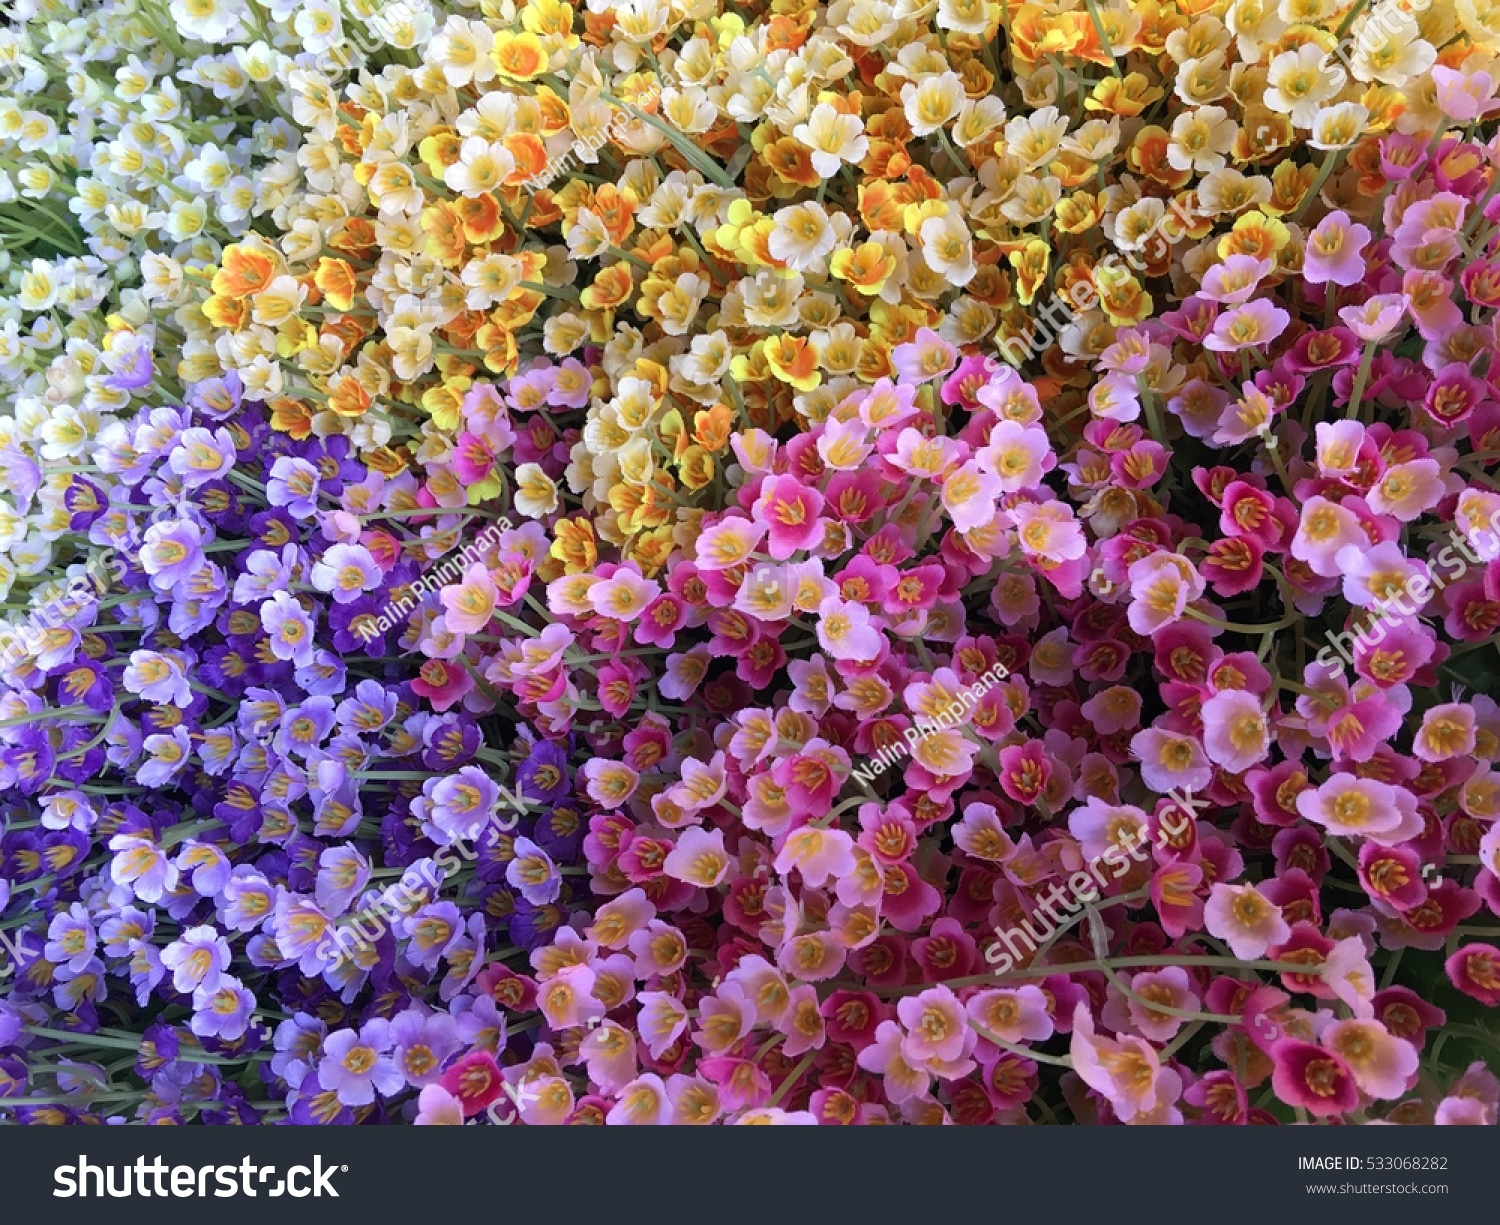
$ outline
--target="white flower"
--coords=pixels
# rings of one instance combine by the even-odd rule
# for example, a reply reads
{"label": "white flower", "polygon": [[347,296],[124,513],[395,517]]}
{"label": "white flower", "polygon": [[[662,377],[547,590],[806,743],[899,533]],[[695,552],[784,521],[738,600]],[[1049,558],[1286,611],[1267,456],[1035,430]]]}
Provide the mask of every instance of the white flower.
{"label": "white flower", "polygon": [[490,142],[478,137],[469,137],[462,142],[458,162],[446,168],[444,179],[449,188],[466,196],[479,196],[497,189],[515,170],[515,159],[501,141]]}
{"label": "white flower", "polygon": [[450,16],[440,31],[435,34],[425,49],[424,58],[427,63],[440,69],[450,86],[458,88],[474,82],[483,83],[495,78],[497,68],[490,54],[494,39],[493,33],[483,21],[469,21],[457,16]]}
{"label": "white flower", "polygon": [[1006,124],[1005,137],[1007,151],[1020,160],[1022,170],[1029,171],[1048,165],[1054,160],[1068,129],[1069,121],[1055,106],[1045,106],[1032,113],[1014,117]]}
{"label": "white flower", "polygon": [[1350,70],[1356,79],[1363,82],[1377,81],[1400,89],[1414,78],[1427,72],[1435,64],[1437,54],[1432,44],[1419,37],[1419,27],[1414,17],[1391,4],[1381,4],[1374,15],[1364,19],[1355,37]]}
{"label": "white flower", "polygon": [[1273,58],[1269,67],[1264,104],[1274,111],[1289,115],[1295,127],[1310,128],[1320,106],[1339,91],[1348,78],[1343,69],[1325,62],[1327,56],[1314,44],[1306,44],[1296,50],[1285,52]]}
{"label": "white flower", "polygon": [[1322,108],[1315,115],[1309,142],[1313,147],[1326,150],[1340,149],[1352,146],[1365,131],[1370,115],[1368,109],[1358,103],[1346,102]]}
{"label": "white flower", "polygon": [[775,227],[767,242],[771,255],[794,270],[803,271],[810,269],[832,250],[837,240],[837,235],[821,205],[812,201],[779,209],[773,216]]}
{"label": "white flower", "polygon": [[1166,157],[1172,168],[1181,171],[1190,170],[1203,175],[1225,167],[1227,159],[1225,155],[1233,147],[1237,126],[1224,108],[1216,106],[1202,106],[1178,116],[1173,123]]}
{"label": "white flower", "polygon": [[322,54],[341,42],[343,37],[341,15],[336,4],[331,4],[326,0],[306,0],[294,20],[293,27],[307,51],[315,55]]}
{"label": "white flower", "polygon": [[919,232],[922,255],[929,266],[951,284],[958,286],[966,285],[977,272],[973,257],[971,236],[961,217],[953,210],[943,217],[931,217],[922,222]]}
{"label": "white flower", "polygon": [[918,83],[903,85],[901,96],[907,119],[915,135],[926,136],[941,129],[958,114],[966,95],[962,79],[952,70],[927,78]]}
{"label": "white flower", "polygon": [[203,42],[214,44],[230,41],[230,34],[243,35],[239,19],[232,7],[220,0],[172,0],[170,7],[171,14],[178,28],[178,33]]}
{"label": "white flower", "polygon": [[515,473],[516,489],[514,501],[518,512],[532,519],[540,519],[554,512],[558,505],[558,491],[556,485],[539,465],[532,461],[518,466]]}
{"label": "white flower", "polygon": [[821,177],[828,178],[837,173],[842,163],[858,164],[868,152],[868,139],[863,133],[863,124],[858,116],[841,113],[831,103],[819,103],[813,110],[807,122],[793,129],[793,138],[813,150],[811,157],[812,166]]}

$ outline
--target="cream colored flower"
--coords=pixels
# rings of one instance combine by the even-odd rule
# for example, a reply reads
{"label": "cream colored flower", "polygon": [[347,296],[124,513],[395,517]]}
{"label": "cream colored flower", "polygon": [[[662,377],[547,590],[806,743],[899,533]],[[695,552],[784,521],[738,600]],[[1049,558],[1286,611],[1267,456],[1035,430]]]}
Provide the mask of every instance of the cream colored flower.
{"label": "cream colored flower", "polygon": [[902,85],[901,98],[907,119],[915,135],[927,136],[941,129],[958,114],[965,97],[962,79],[953,71],[946,71],[936,76],[929,77],[916,84]]}
{"label": "cream colored flower", "polygon": [[822,205],[814,200],[780,209],[773,216],[775,227],[770,236],[768,246],[771,254],[794,270],[805,271],[817,264],[832,250],[839,237]]}
{"label": "cream colored flower", "polygon": [[843,163],[857,164],[867,155],[869,143],[863,132],[863,124],[858,116],[843,113],[827,102],[816,105],[806,123],[794,127],[793,138],[812,150],[811,158],[812,166],[821,177],[829,178],[836,174]]}
{"label": "cream colored flower", "polygon": [[1167,152],[1168,163],[1176,170],[1190,170],[1200,174],[1206,174],[1224,167],[1227,160],[1225,156],[1232,148],[1238,127],[1224,108],[1208,105],[1180,114],[1173,122]]}
{"label": "cream colored flower", "polygon": [[528,518],[540,519],[556,511],[559,497],[557,486],[540,466],[532,461],[518,466],[515,472],[516,489],[514,503],[517,511]]}
{"label": "cream colored flower", "polygon": [[1294,50],[1282,53],[1272,59],[1267,76],[1267,88],[1263,100],[1268,109],[1290,116],[1292,123],[1299,128],[1310,128],[1314,117],[1321,105],[1339,92],[1348,77],[1342,68],[1326,62],[1327,56],[1314,44],[1306,44]]}
{"label": "cream colored flower", "polygon": [[1030,171],[1048,165],[1054,160],[1068,129],[1068,118],[1060,113],[1057,107],[1048,105],[1040,108],[1033,113],[1014,117],[1005,126],[1006,149],[1019,160],[1024,171]]}
{"label": "cream colored flower", "polygon": [[959,286],[967,284],[977,272],[973,257],[971,236],[961,217],[953,209],[944,216],[927,218],[921,225],[919,233],[923,258],[933,270],[941,274],[948,283]]}
{"label": "cream colored flower", "polygon": [[1392,4],[1381,4],[1373,14],[1363,19],[1354,34],[1354,52],[1350,61],[1350,69],[1355,79],[1364,82],[1376,81],[1398,88],[1427,72],[1436,61],[1436,51],[1430,43],[1420,37],[1416,18]]}

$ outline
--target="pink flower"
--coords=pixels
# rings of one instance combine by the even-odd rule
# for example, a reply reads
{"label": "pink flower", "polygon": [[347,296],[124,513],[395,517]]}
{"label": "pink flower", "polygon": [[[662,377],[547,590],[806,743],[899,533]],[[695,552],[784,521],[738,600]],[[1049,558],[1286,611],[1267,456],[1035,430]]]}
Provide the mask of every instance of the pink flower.
{"label": "pink flower", "polygon": [[1423,826],[1414,798],[1404,789],[1344,772],[1335,772],[1317,788],[1301,792],[1297,798],[1298,810],[1304,818],[1339,836],[1369,838],[1383,845],[1395,845],[1419,834]]}
{"label": "pink flower", "polygon": [[1205,927],[1210,934],[1228,943],[1235,956],[1242,960],[1254,960],[1262,957],[1271,946],[1284,943],[1292,932],[1278,908],[1252,885],[1236,886],[1217,882],[1212,888],[1204,912]]}
{"label": "pink flower", "polygon": [[[1130,981],[1131,992],[1153,1005],[1162,1005],[1182,1011],[1195,1011],[1200,1003],[1187,972],[1181,967],[1172,966],[1158,971],[1148,971],[1135,975]],[[1131,997],[1126,1001],[1130,1020],[1144,1037],[1157,1042],[1168,1042],[1184,1024],[1184,1018],[1147,1005]]]}
{"label": "pink flower", "polygon": [[672,1107],[665,1084],[659,1076],[653,1073],[646,1073],[623,1086],[620,1090],[615,1104],[605,1116],[606,1125],[663,1126],[671,1121]]}
{"label": "pink flower", "polygon": [[1345,212],[1338,210],[1327,215],[1307,236],[1303,276],[1311,284],[1332,283],[1339,286],[1353,286],[1361,280],[1365,272],[1365,263],[1360,254],[1371,238],[1371,231],[1362,224],[1352,222]]}
{"label": "pink flower", "polygon": [[445,611],[445,620],[449,629],[458,634],[475,634],[483,632],[493,616],[498,600],[499,592],[484,564],[477,564],[467,569],[460,584],[442,587],[439,597]]}
{"label": "pink flower", "polygon": [[1500,950],[1490,945],[1475,942],[1461,947],[1446,960],[1445,969],[1449,979],[1458,990],[1492,1008],[1500,1006]]}
{"label": "pink flower", "polygon": [[1265,759],[1269,753],[1270,736],[1268,723],[1259,698],[1245,690],[1228,690],[1215,695],[1203,703],[1200,713],[1204,724],[1203,745],[1208,758],[1230,773],[1239,774]]}
{"label": "pink flower", "polygon": [[1290,322],[1290,314],[1262,298],[1237,307],[1219,316],[1215,321],[1212,332],[1203,338],[1205,348],[1219,352],[1234,352],[1248,348],[1265,349],[1285,331]]}
{"label": "pink flower", "polygon": [[1334,578],[1343,572],[1337,559],[1339,551],[1345,547],[1368,548],[1370,542],[1354,513],[1343,506],[1320,496],[1313,496],[1302,506],[1302,516],[1290,548],[1293,557],[1306,563],[1315,574]]}
{"label": "pink flower", "polygon": [[776,872],[786,875],[795,866],[805,885],[816,888],[828,881],[850,874],[855,868],[852,837],[842,830],[805,826],[789,834],[775,861]]}
{"label": "pink flower", "polygon": [[1394,332],[1409,304],[1409,300],[1405,294],[1377,294],[1368,299],[1361,305],[1341,308],[1338,313],[1341,320],[1365,343],[1377,343],[1385,339]]}
{"label": "pink flower", "polygon": [[1013,1044],[1031,1041],[1044,1041],[1054,1033],[1055,1027],[1048,1009],[1047,996],[1039,986],[1028,984],[1021,987],[984,990],[969,998],[966,1004],[967,1014],[972,1021],[1005,1041]]}
{"label": "pink flower", "polygon": [[1248,301],[1259,285],[1274,269],[1274,260],[1258,259],[1247,254],[1232,254],[1222,262],[1209,267],[1204,273],[1198,294],[1201,298],[1227,306],[1238,306]]}
{"label": "pink flower", "polygon": [[1121,1121],[1128,1123],[1155,1110],[1158,1104],[1158,1083],[1162,1070],[1157,1052],[1143,1039],[1126,1035],[1114,1040],[1098,1036],[1087,1003],[1079,1002],[1075,1007],[1070,1051],[1075,1071],[1086,1084],[1108,1100]]}
{"label": "pink flower", "polygon": [[708,889],[718,885],[728,873],[731,864],[725,848],[723,831],[716,829],[711,831],[698,827],[685,829],[671,853],[665,858],[664,869],[666,875],[699,888]]}
{"label": "pink flower", "polygon": [[1131,629],[1141,635],[1152,635],[1165,626],[1180,620],[1186,608],[1204,592],[1204,581],[1187,558],[1177,553],[1155,552],[1133,563],[1127,571],[1130,587],[1130,603],[1127,615]]}
{"label": "pink flower", "polygon": [[1342,1059],[1362,1092],[1373,1098],[1388,1100],[1402,1097],[1419,1066],[1419,1052],[1409,1043],[1393,1036],[1375,1020],[1350,1020],[1336,1021],[1321,1033],[1320,1040],[1324,1046]]}
{"label": "pink flower", "polygon": [[818,606],[817,636],[820,645],[835,659],[857,662],[872,662],[878,658],[885,644],[884,636],[864,605],[831,596],[824,599]]}
{"label": "pink flower", "polygon": [[414,1121],[415,1125],[463,1125],[464,1113],[460,1100],[437,1083],[423,1086],[418,1097],[418,1111]]}
{"label": "pink flower", "polygon": [[932,1070],[932,1064],[953,1064],[972,1052],[976,1036],[969,1026],[964,1007],[948,987],[936,986],[917,995],[903,998],[897,1004],[898,1016],[907,1033],[902,1044],[902,1055],[912,1066]]}
{"label": "pink flower", "polygon": [[1430,70],[1435,87],[1438,111],[1450,120],[1460,124],[1467,124],[1494,111],[1500,104],[1495,101],[1495,81],[1487,71],[1468,72],[1435,64]]}
{"label": "pink flower", "polygon": [[918,328],[914,340],[896,346],[891,355],[892,364],[903,384],[920,384],[948,374],[958,361],[958,350],[929,328]]}
{"label": "pink flower", "polygon": [[900,1025],[895,1020],[884,1020],[877,1027],[874,1041],[859,1051],[856,1061],[861,1069],[884,1076],[884,1090],[888,1099],[898,1105],[924,1095],[931,1083],[927,1071],[910,1063],[904,1055],[905,1039]]}
{"label": "pink flower", "polygon": [[629,622],[637,619],[662,591],[658,583],[644,578],[632,569],[621,567],[609,577],[594,584],[588,590],[587,597],[595,612],[610,619]]}

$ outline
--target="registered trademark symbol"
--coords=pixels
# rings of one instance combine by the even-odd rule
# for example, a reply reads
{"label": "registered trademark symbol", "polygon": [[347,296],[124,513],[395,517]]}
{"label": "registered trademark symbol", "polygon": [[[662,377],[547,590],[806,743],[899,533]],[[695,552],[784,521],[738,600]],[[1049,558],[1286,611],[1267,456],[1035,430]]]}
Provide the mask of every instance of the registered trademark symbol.
{"label": "registered trademark symbol", "polygon": [[341,1165],[341,1172],[348,1172],[349,1168],[347,1164]]}

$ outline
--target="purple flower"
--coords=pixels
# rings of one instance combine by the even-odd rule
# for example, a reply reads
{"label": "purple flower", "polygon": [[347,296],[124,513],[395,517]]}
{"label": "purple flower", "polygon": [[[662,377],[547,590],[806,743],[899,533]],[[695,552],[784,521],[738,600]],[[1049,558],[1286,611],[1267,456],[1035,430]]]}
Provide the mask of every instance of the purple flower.
{"label": "purple flower", "polygon": [[179,652],[161,652],[146,650],[135,650],[131,655],[123,676],[123,685],[127,691],[159,704],[169,704],[185,708],[192,702],[192,693],[184,665],[185,657]]}
{"label": "purple flower", "polygon": [[233,415],[240,407],[243,386],[239,375],[232,370],[222,376],[202,381],[191,386],[187,392],[187,404],[191,408],[214,419],[224,419]]}
{"label": "purple flower", "polygon": [[347,604],[357,600],[364,593],[378,588],[383,581],[383,573],[368,550],[362,545],[334,544],[324,554],[321,560],[312,567],[310,576],[312,584],[317,590],[330,593],[336,603]]}
{"label": "purple flower", "polygon": [[129,887],[142,902],[153,903],[159,902],[165,893],[176,888],[178,872],[169,862],[165,853],[151,839],[131,834],[119,834],[110,839],[109,849],[115,852],[111,867],[111,876],[116,884]]}
{"label": "purple flower", "polygon": [[[477,766],[464,766],[452,775],[425,783],[422,827],[425,834],[439,845],[449,845],[456,841],[472,841],[495,814],[499,797],[499,787]],[[418,814],[418,803],[414,802],[413,813]]]}
{"label": "purple flower", "polygon": [[234,467],[236,451],[230,432],[222,427],[213,431],[200,427],[194,427],[183,432],[169,458],[170,469],[181,477],[184,489],[196,489],[210,481],[223,477]]}
{"label": "purple flower", "polygon": [[556,900],[561,890],[561,874],[547,853],[533,841],[523,836],[516,839],[514,845],[514,857],[506,868],[506,881],[519,891],[532,906],[543,906]]}
{"label": "purple flower", "polygon": [[154,372],[152,356],[152,339],[146,335],[136,335],[133,340],[106,354],[104,360],[113,373],[103,380],[104,386],[115,391],[134,391],[146,386],[151,382]]}
{"label": "purple flower", "polygon": [[160,594],[168,594],[179,583],[189,578],[202,566],[206,559],[202,549],[203,531],[191,520],[152,523],[146,530],[138,559],[149,578],[152,588]]}
{"label": "purple flower", "polygon": [[404,1078],[390,1054],[392,1039],[390,1023],[378,1018],[369,1022],[359,1031],[341,1030],[330,1035],[325,1042],[323,1055],[317,1066],[318,1080],[346,1106],[361,1106],[373,1103],[376,1092],[387,1095],[397,1092],[404,1086]]}
{"label": "purple flower", "polygon": [[201,990],[209,994],[218,990],[224,972],[228,969],[232,956],[228,943],[214,927],[204,925],[189,928],[162,951],[162,964],[173,973],[173,988],[184,994]]}
{"label": "purple flower", "polygon": [[353,846],[345,845],[324,849],[319,857],[319,868],[315,888],[315,898],[320,909],[327,913],[337,915],[347,910],[350,903],[371,877],[371,865]]}
{"label": "purple flower", "polygon": [[407,1083],[414,1087],[426,1086],[436,1081],[447,1058],[461,1046],[454,1017],[447,1013],[424,1014],[416,1008],[395,1015],[390,1024],[390,1036],[394,1045],[393,1061]]}
{"label": "purple flower", "polygon": [[267,496],[273,506],[284,506],[297,518],[308,518],[314,516],[320,481],[319,469],[308,460],[283,455],[274,462],[267,488]]}
{"label": "purple flower", "polygon": [[313,662],[314,624],[299,602],[284,590],[277,590],[268,601],[261,603],[260,612],[262,627],[270,637],[270,650],[276,658],[303,666]]}
{"label": "purple flower", "polygon": [[215,988],[200,987],[193,994],[194,1014],[190,1023],[191,1031],[202,1038],[213,1037],[232,1041],[244,1035],[257,1004],[255,996],[234,976],[222,973]]}
{"label": "purple flower", "polygon": [[561,745],[551,741],[538,741],[518,768],[518,777],[522,792],[528,800],[538,800],[546,804],[556,804],[570,793],[566,764],[567,754]]}
{"label": "purple flower", "polygon": [[146,736],[141,746],[149,758],[138,769],[135,777],[137,782],[148,788],[163,787],[179,774],[187,764],[191,750],[191,739],[187,728],[178,725],[168,734],[157,734]]}
{"label": "purple flower", "polygon": [[74,903],[68,911],[54,916],[49,925],[43,956],[67,973],[61,977],[72,977],[81,974],[93,958],[97,942],[95,931],[82,904]]}

